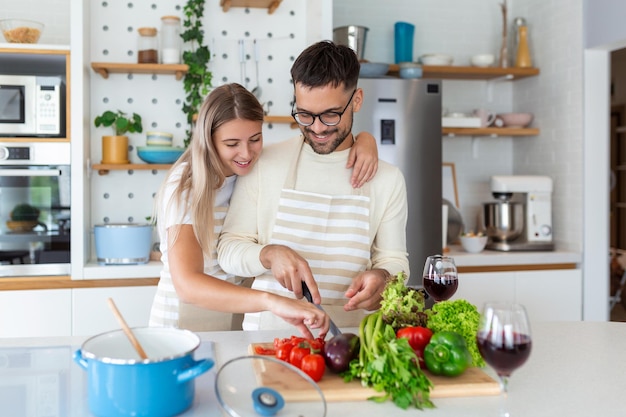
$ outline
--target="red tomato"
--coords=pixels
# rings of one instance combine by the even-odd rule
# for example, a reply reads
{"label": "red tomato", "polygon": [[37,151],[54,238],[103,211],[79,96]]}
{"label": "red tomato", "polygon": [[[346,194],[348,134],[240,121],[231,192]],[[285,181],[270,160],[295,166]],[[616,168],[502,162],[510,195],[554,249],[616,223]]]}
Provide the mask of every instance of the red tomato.
{"label": "red tomato", "polygon": [[302,342],[292,348],[289,357],[289,363],[297,367],[297,368],[301,368],[301,363],[303,358],[311,353],[311,349],[307,342]]}
{"label": "red tomato", "polygon": [[323,350],[325,343],[323,339],[318,337],[318,338],[311,340],[308,341],[311,349],[312,353],[321,353]]}
{"label": "red tomato", "polygon": [[289,362],[290,353],[292,349],[293,346],[290,344],[281,344],[276,350],[275,356],[276,358],[284,361]]}
{"label": "red tomato", "polygon": [[313,353],[307,355],[302,358],[301,365],[301,370],[311,377],[316,383],[321,380],[324,374],[325,370],[325,362],[324,358],[321,354]]}
{"label": "red tomato", "polygon": [[276,349],[269,348],[265,348],[261,346],[256,345],[254,348],[255,352],[255,354],[260,355],[276,355]]}
{"label": "red tomato", "polygon": [[429,343],[433,333],[430,329],[424,327],[416,326],[414,327],[407,327],[398,330],[396,335],[399,339],[402,337],[408,339],[409,344],[415,352],[419,360],[420,368],[424,369],[425,366],[423,357],[424,349]]}

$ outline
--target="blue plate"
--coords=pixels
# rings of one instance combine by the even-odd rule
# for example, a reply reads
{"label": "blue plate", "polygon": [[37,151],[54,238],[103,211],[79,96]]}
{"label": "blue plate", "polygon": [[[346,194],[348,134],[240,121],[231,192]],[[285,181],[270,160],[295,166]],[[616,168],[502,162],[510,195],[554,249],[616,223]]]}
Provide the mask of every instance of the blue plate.
{"label": "blue plate", "polygon": [[183,153],[185,149],[180,147],[158,146],[147,146],[143,147],[137,147],[137,153],[140,159],[147,163],[158,164],[170,164],[175,162]]}

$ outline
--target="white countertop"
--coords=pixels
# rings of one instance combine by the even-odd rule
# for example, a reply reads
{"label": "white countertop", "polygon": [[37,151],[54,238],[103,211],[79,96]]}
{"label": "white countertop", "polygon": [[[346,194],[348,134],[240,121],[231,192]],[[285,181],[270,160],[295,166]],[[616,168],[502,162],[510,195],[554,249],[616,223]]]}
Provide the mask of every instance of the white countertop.
{"label": "white countertop", "polygon": [[[587,417],[591,416],[618,417],[626,414],[626,405],[623,400],[624,379],[626,375],[626,360],[623,360],[626,343],[626,324],[611,322],[545,322],[533,324],[533,344],[530,360],[512,375],[509,386],[509,405],[512,416],[552,417],[558,415],[570,417]],[[247,346],[253,342],[266,342],[291,333],[260,331],[256,332],[221,332],[199,333],[203,340],[214,342],[217,362],[217,367],[196,379],[196,393],[193,407],[180,416],[189,417],[222,416],[214,391],[214,382],[217,368],[229,359],[246,354]],[[434,400],[437,409],[423,411],[427,417],[452,416],[477,417],[497,416],[501,397],[495,396],[482,397],[440,398]],[[402,411],[390,402],[379,404],[367,401],[357,402],[328,402],[327,416],[357,415],[364,417],[421,415],[419,410]],[[72,362],[66,376],[70,380],[65,382],[72,391],[68,399],[71,412],[67,417],[92,415],[88,412],[85,396],[86,372]],[[65,338],[3,339],[0,354],[11,347],[22,347],[26,350],[36,346],[68,346],[68,353],[80,346],[85,338],[69,337]],[[9,378],[0,373],[0,387],[7,383]],[[196,354],[197,359],[205,357],[199,354],[206,344]]]}
{"label": "white countertop", "polygon": [[582,254],[578,252],[558,250],[552,251],[515,251],[507,252],[501,251],[485,250],[476,254],[465,252],[460,245],[451,245],[446,255],[453,257],[457,266],[491,266],[514,265],[533,265],[574,263],[579,264],[582,260]]}
{"label": "white countertop", "polygon": [[[486,250],[477,254],[466,253],[459,245],[452,245],[446,254],[453,257],[457,265],[462,267],[471,266],[537,265],[548,264],[559,264],[572,263],[579,264],[582,260],[582,253],[558,250],[554,251],[521,252],[506,252]],[[100,265],[94,262],[87,264],[84,268],[84,279],[149,278],[159,277],[162,266],[161,261],[151,261],[146,264],[138,265]]]}

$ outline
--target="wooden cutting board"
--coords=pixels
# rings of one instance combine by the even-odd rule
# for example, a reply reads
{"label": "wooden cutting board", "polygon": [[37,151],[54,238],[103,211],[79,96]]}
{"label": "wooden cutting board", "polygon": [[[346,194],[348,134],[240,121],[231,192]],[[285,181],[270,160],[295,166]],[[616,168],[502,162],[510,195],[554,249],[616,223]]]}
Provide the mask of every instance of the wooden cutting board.
{"label": "wooden cutting board", "polygon": [[[479,368],[471,367],[460,376],[452,378],[432,375],[428,371],[424,371],[433,384],[430,395],[431,398],[481,396],[499,395],[500,389],[498,382]],[[257,361],[255,365],[255,373],[259,384],[278,390],[286,400],[297,401],[311,401],[320,397],[303,378],[301,379],[287,368],[279,364],[267,361]],[[371,388],[363,387],[360,381],[356,380],[346,383],[341,376],[326,370],[322,380],[317,383],[324,394],[326,401],[330,402],[367,400],[371,396],[382,395]],[[250,344],[248,348],[250,354],[255,354],[255,347],[259,347],[269,349],[273,348],[273,343]]]}

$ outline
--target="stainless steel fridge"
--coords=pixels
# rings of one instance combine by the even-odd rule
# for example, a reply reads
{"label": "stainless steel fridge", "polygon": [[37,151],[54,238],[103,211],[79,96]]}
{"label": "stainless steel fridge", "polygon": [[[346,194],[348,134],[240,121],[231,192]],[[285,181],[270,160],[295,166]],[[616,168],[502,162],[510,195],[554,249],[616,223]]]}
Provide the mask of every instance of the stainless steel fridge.
{"label": "stainless steel fridge", "polygon": [[410,275],[409,286],[421,286],[424,262],[427,256],[442,253],[442,181],[441,108],[442,86],[440,80],[410,79],[390,78],[363,78],[359,80],[359,85],[364,91],[363,107],[354,116],[353,132],[368,131],[378,139],[379,158],[399,167],[403,173],[406,181],[408,202],[407,247],[409,255]]}

